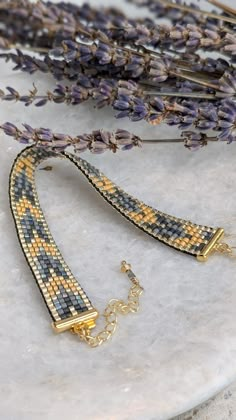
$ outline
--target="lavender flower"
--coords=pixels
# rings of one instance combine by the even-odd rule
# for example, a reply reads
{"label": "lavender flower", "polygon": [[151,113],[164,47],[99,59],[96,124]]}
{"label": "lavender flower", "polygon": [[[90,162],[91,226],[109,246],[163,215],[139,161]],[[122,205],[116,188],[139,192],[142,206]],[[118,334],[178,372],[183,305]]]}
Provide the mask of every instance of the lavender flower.
{"label": "lavender flower", "polygon": [[[155,49],[160,48],[183,50],[189,52],[195,52],[200,49],[212,51],[214,50],[222,52],[223,54],[234,55],[236,48],[236,36],[220,28],[210,28],[192,24],[182,24],[178,23],[174,25],[161,24],[157,25],[154,23],[152,27],[148,27],[143,24],[132,22],[132,24],[128,21],[123,20],[118,27],[120,29],[113,28],[111,24],[107,27],[102,28],[102,33],[100,28],[100,37],[103,32],[103,37],[107,36],[110,40],[114,40],[119,43],[128,43],[132,46],[148,46]],[[93,39],[99,38],[99,33],[95,30],[99,27],[94,23],[89,29]]]}
{"label": "lavender flower", "polygon": [[57,48],[51,51],[43,60],[23,53],[18,49],[16,53],[11,52],[0,54],[0,57],[5,58],[6,61],[13,61],[15,64],[14,70],[20,69],[25,72],[32,74],[37,71],[47,72],[51,72],[56,79],[60,80],[66,78],[73,80],[78,79],[80,73],[91,74],[94,76],[99,74],[110,77],[125,78],[131,78],[148,77],[154,82],[162,82],[166,80],[171,72],[171,59],[166,57],[162,59],[157,59],[151,56],[140,56],[133,52],[125,51],[118,47],[110,46],[102,42],[88,46],[81,44],[74,43],[71,41],[63,41],[66,51],[62,48]]}
{"label": "lavender flower", "polygon": [[[170,125],[177,125],[179,128],[184,130],[188,128],[194,127],[202,133],[202,131],[214,130],[218,139],[231,143],[236,140],[236,102],[231,99],[224,99],[215,104],[203,103],[196,104],[195,102],[183,101],[179,104],[174,103],[169,106],[164,103],[158,104],[158,107],[163,109],[157,113],[156,119],[150,121],[156,123],[165,122]],[[195,137],[194,141],[196,141]]]}
{"label": "lavender flower", "polygon": [[[79,7],[68,2],[67,6],[63,3],[57,5],[43,2],[32,3],[26,0],[20,0],[16,2],[10,1],[1,5],[0,10],[0,17],[9,29],[9,38],[13,33],[17,33],[18,39],[22,42],[40,46],[44,45],[50,47],[57,45],[64,39],[71,39],[75,40],[78,35],[84,38],[89,37],[93,39],[107,37],[122,43],[127,42],[139,45],[148,45],[154,47],[166,48],[173,47],[179,49],[185,48],[186,50],[195,51],[200,48],[207,49],[216,49],[228,54],[235,55],[235,36],[232,28],[226,26],[222,29],[220,21],[204,17],[193,13],[199,7],[192,4],[192,13],[187,14],[158,2],[152,0],[141,2],[135,2],[139,5],[145,5],[151,8],[152,12],[158,11],[158,17],[166,16],[168,12],[172,21],[177,23],[173,25],[157,25],[150,19],[136,20],[127,18],[122,12],[110,8],[103,11],[94,9],[87,5]],[[29,36],[21,31],[22,24],[27,24]],[[48,32],[47,39],[41,30],[46,28]],[[183,19],[190,15],[191,19]],[[199,21],[205,25],[199,25]],[[182,12],[183,20],[180,16]]]}
{"label": "lavender flower", "polygon": [[[60,80],[64,78],[71,80],[77,80],[81,73],[96,77],[100,76],[111,78],[123,79],[131,78],[147,80],[157,84],[165,82],[165,87],[168,80],[169,85],[176,88],[187,85],[182,81],[190,75],[191,84],[189,84],[190,88],[195,90],[199,88],[203,91],[202,84],[206,86],[206,91],[218,90],[226,93],[233,94],[232,83],[229,78],[235,78],[235,70],[224,60],[220,58],[216,59],[200,59],[198,56],[185,54],[181,60],[168,57],[157,58],[149,54],[137,54],[136,52],[113,46],[100,41],[96,44],[75,43],[72,41],[63,41],[63,46],[52,50],[43,60],[23,53],[19,50],[15,53],[6,53],[0,54],[0,56],[15,63],[15,70],[20,69],[31,74],[37,71],[47,72],[51,72],[56,79]],[[192,74],[188,73],[183,73],[184,65],[188,71],[198,72],[199,76],[193,78]],[[203,77],[207,71],[211,76],[204,81]]]}
{"label": "lavender flower", "polygon": [[93,153],[102,153],[108,150],[110,150],[115,153],[118,149],[128,150],[136,146],[141,146],[141,139],[137,136],[123,129],[119,129],[113,132],[108,132],[104,130],[97,130],[89,134],[78,135],[74,137],[64,134],[52,132],[50,129],[42,128],[33,128],[27,124],[23,124],[24,129],[22,131],[13,124],[9,122],[7,122],[0,126],[0,127],[6,135],[11,136],[20,143],[25,144],[36,144],[37,147],[41,147],[59,152],[64,151],[67,147],[72,146],[75,153],[80,153],[88,150]]}
{"label": "lavender flower", "polygon": [[[147,7],[160,17],[168,17],[170,24],[157,23],[150,19],[133,19],[126,16],[120,11],[112,8],[97,10],[88,5],[80,6],[62,2],[56,5],[42,1],[33,4],[28,0],[9,0],[0,4],[0,48],[6,50],[14,44],[40,52],[41,56],[34,57],[19,50],[15,52],[3,52],[0,56],[15,63],[15,68],[31,74],[39,71],[52,74],[57,80],[68,79],[74,82],[65,86],[61,83],[41,95],[35,86],[27,93],[22,95],[14,87],[8,86],[4,91],[0,91],[1,99],[7,101],[20,101],[27,106],[34,104],[38,107],[45,105],[49,102],[78,105],[90,98],[99,108],[111,106],[119,119],[127,117],[132,121],[145,121],[153,125],[164,123],[177,126],[182,133],[186,147],[192,150],[197,150],[208,142],[207,132],[213,129],[216,138],[230,143],[236,140],[236,71],[233,64],[236,58],[236,40],[234,22],[223,5],[223,14],[204,16],[197,13],[198,6],[191,5],[191,10],[180,0],[173,5],[156,0],[130,0],[135,3]],[[119,148],[129,149],[139,144],[140,139],[121,129],[112,134],[101,130],[75,137],[63,134],[54,133],[48,129],[34,129],[26,124],[22,130],[10,123],[2,124],[2,129],[8,134],[24,144],[36,143],[40,147],[49,147],[59,151],[63,150],[69,145],[73,146],[76,154],[87,149],[94,153],[100,153],[108,149],[115,151]],[[200,56],[202,50],[209,51],[216,51],[220,54],[217,58],[205,57]]]}
{"label": "lavender flower", "polygon": [[120,95],[135,95],[137,97],[145,96],[143,89],[139,85],[132,81],[109,79],[92,78],[81,74],[76,84],[68,85],[57,84],[53,90],[48,90],[45,95],[39,95],[38,90],[34,84],[33,87],[27,94],[21,95],[17,90],[12,87],[6,87],[6,91],[0,90],[0,98],[5,101],[12,101],[16,102],[19,101],[28,106],[34,103],[37,106],[44,106],[49,102],[53,102],[58,104],[62,103],[74,105],[78,105],[87,100],[91,99],[95,101],[98,108],[110,105],[113,106],[116,98]]}
{"label": "lavender flower", "polygon": [[206,132],[210,130],[214,130],[218,139],[226,141],[229,143],[236,141],[236,102],[231,99],[225,99],[210,103],[206,101],[176,100],[173,99],[165,100],[160,97],[150,99],[145,101],[141,98],[134,98],[122,95],[114,102],[114,108],[119,110],[117,118],[128,117],[133,121],[138,121],[143,119],[153,125],[165,123],[171,126],[175,126],[184,131],[193,127],[201,132]]}
{"label": "lavender flower", "polygon": [[48,4],[41,1],[36,3],[32,3],[26,0],[17,0],[15,1],[8,1],[1,4],[0,9],[0,16],[4,16],[5,20],[9,24],[16,24],[19,22],[27,24],[29,28],[33,26],[37,29],[49,27],[48,28],[56,30],[63,28],[68,35],[73,30],[77,24],[72,13],[67,13],[65,10],[61,9],[54,4]]}
{"label": "lavender flower", "polygon": [[[70,3],[67,4],[63,3],[53,4],[49,2],[47,3],[40,1],[33,3],[27,0],[10,1],[0,4],[0,19],[2,22],[2,29],[6,35],[6,38],[13,43],[18,41],[23,45],[30,45],[36,47],[47,47],[51,48],[60,44],[63,39],[75,39],[79,35],[83,37],[94,37],[97,30],[104,31],[109,37],[110,27],[133,25],[137,24],[136,20],[126,18],[122,12],[112,8],[102,9],[95,9],[86,4],[81,6],[77,6]],[[21,30],[24,26],[28,30]],[[148,22],[145,19],[143,23]]]}
{"label": "lavender flower", "polygon": [[43,73],[49,72],[49,68],[46,63],[42,60],[23,53],[18,48],[16,52],[17,53],[4,53],[0,54],[0,58],[1,57],[5,58],[7,62],[12,60],[15,64],[15,68],[14,66],[13,70],[17,70],[20,69],[25,72],[32,74],[37,71],[45,72]]}
{"label": "lavender flower", "polygon": [[183,131],[181,135],[182,139],[183,137],[185,147],[192,151],[196,151],[203,147],[207,145],[207,137],[205,133],[200,133],[192,131]]}
{"label": "lavender flower", "polygon": [[175,125],[181,130],[185,130],[194,127],[201,132],[204,131],[213,130],[217,132],[220,139],[230,142],[234,141],[236,137],[236,101],[232,99],[217,99],[213,102],[200,99],[190,100],[179,98],[167,98],[159,96],[149,96],[148,92],[144,93],[141,87],[133,81],[97,79],[92,79],[85,76],[81,76],[79,84],[68,86],[58,85],[52,92],[48,91],[46,96],[38,95],[36,87],[30,91],[30,94],[21,96],[14,88],[8,87],[8,95],[1,91],[0,94],[3,100],[18,100],[28,105],[34,102],[38,106],[43,106],[48,101],[52,101],[56,103],[78,104],[90,98],[95,101],[98,107],[110,106],[116,111],[116,118],[121,118],[128,117],[132,122],[144,120],[153,125],[165,123],[171,126]]}
{"label": "lavender flower", "polygon": [[[70,4],[66,6],[62,3],[57,5],[43,2],[32,3],[26,0],[20,0],[16,2],[10,1],[1,5],[0,10],[0,17],[5,24],[9,39],[16,39],[17,33],[18,41],[40,47],[45,46],[50,47],[57,46],[63,39],[76,40],[78,36],[92,39],[108,37],[119,42],[140,45],[148,45],[155,48],[166,48],[185,49],[190,52],[199,49],[220,49],[223,53],[235,55],[235,35],[228,30],[223,29],[218,25],[213,25],[212,20],[207,19],[208,25],[203,26],[199,24],[200,17],[193,13],[197,7],[193,5],[192,19],[181,22],[179,11],[168,7],[159,2],[148,1],[141,3],[150,7],[154,13],[157,9],[160,17],[169,10],[171,19],[176,15],[176,25],[157,25],[151,20],[136,20],[125,17],[122,13],[112,9],[106,9],[102,12],[87,5],[81,7]],[[27,25],[28,31],[22,31],[22,25]],[[45,29],[47,29],[47,37],[45,37]]]}
{"label": "lavender flower", "polygon": [[145,77],[157,82],[162,82],[166,80],[171,72],[171,66],[172,62],[171,58],[155,58],[154,56],[146,54],[139,54],[134,51],[111,45],[108,40],[106,42],[98,40],[91,44],[87,44],[80,42],[75,42],[68,40],[70,41],[63,41],[62,46],[50,51],[49,57],[52,61],[56,60],[60,60],[60,62],[71,63],[71,65],[78,63],[85,67],[91,66],[100,70],[101,71],[103,66],[105,66],[105,71],[112,73],[117,73],[125,78],[126,77],[134,78]]}

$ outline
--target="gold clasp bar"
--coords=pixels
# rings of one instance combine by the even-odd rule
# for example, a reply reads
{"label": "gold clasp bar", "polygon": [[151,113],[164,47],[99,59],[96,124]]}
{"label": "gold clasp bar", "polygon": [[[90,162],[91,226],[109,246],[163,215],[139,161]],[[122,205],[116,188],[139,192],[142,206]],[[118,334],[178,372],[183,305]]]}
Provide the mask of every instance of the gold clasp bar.
{"label": "gold clasp bar", "polygon": [[206,262],[210,254],[214,251],[216,243],[217,243],[219,239],[223,236],[224,232],[224,229],[222,228],[218,228],[212,239],[210,241],[203,249],[201,252],[201,254],[197,255],[197,260],[201,262]]}
{"label": "gold clasp bar", "polygon": [[60,333],[69,330],[73,329],[74,326],[76,326],[80,325],[89,329],[93,328],[96,326],[95,321],[98,317],[98,311],[94,309],[92,309],[78,315],[68,318],[64,320],[57,321],[52,324],[52,326],[55,332]]}

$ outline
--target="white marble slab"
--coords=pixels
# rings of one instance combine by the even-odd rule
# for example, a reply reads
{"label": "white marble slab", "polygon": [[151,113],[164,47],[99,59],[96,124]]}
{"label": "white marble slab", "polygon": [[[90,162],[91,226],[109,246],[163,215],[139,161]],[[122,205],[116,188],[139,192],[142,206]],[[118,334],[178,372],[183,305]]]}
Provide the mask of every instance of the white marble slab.
{"label": "white marble slab", "polygon": [[[131,262],[145,288],[140,313],[121,318],[116,336],[110,343],[93,351],[68,333],[56,336],[51,329],[49,316],[18,244],[8,202],[8,175],[14,158],[21,147],[9,138],[1,136],[0,171],[0,276],[1,282],[0,305],[0,415],[3,420],[71,419],[122,420],[165,420],[204,401],[236,378],[236,304],[235,261],[215,255],[205,264],[200,264],[192,258],[167,248],[133,227],[104,202],[70,163],[53,161],[53,172],[41,172],[37,179],[40,198],[53,234],[69,265],[84,287],[95,306],[102,312],[109,298],[126,296],[128,285],[126,278],[119,271],[120,260],[124,258]],[[146,145],[141,149],[115,155],[109,153],[101,156],[83,155],[129,192],[164,211],[204,224],[223,227],[230,233],[236,233],[235,145],[214,144],[197,153],[191,153],[180,145]],[[1,122],[10,121],[19,124],[25,121],[33,126],[42,126],[74,134],[98,128],[112,129],[122,126],[146,137],[177,135],[176,131],[165,127],[149,127],[146,123],[116,122],[111,110],[94,111],[92,103],[71,108],[61,105],[50,105],[39,109],[6,103],[1,105]],[[33,80],[42,90],[55,83],[49,77],[38,75],[33,77],[17,72],[10,72],[11,65],[0,63],[1,87],[8,85],[16,87],[23,93]]]}

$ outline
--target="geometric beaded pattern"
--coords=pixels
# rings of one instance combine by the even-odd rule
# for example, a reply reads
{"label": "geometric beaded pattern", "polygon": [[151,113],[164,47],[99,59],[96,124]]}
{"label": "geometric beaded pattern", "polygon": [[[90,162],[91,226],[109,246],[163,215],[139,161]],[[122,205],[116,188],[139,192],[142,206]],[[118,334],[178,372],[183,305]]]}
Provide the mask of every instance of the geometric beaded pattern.
{"label": "geometric beaded pattern", "polygon": [[58,321],[75,316],[93,308],[88,298],[78,282],[74,277],[64,260],[51,235],[38,199],[35,184],[35,170],[40,163],[49,157],[62,157],[70,159],[86,177],[93,186],[108,203],[136,226],[154,238],[178,250],[197,256],[215,235],[217,229],[200,225],[166,214],[147,205],[125,192],[110,180],[96,168],[86,161],[66,152],[56,153],[33,146],[25,149],[17,157],[13,165],[10,177],[10,201],[19,239],[24,253],[33,273],[53,320]]}
{"label": "geometric beaded pattern", "polygon": [[218,229],[210,227],[195,224],[189,221],[172,216],[155,209],[145,204],[127,193],[115,184],[96,168],[84,160],[66,152],[64,153],[70,160],[74,162],[101,195],[116,209],[127,219],[148,234],[162,242],[183,252],[196,256],[200,254],[203,249],[213,237]]}
{"label": "geometric beaded pattern", "polygon": [[13,165],[10,177],[10,203],[20,242],[28,263],[32,271],[50,313],[54,321],[60,321],[80,314],[93,308],[88,298],[66,264],[51,235],[43,213],[39,203],[35,185],[35,169],[40,162],[48,157],[59,156],[52,152],[46,152],[37,148],[30,147],[26,149],[18,155]]}

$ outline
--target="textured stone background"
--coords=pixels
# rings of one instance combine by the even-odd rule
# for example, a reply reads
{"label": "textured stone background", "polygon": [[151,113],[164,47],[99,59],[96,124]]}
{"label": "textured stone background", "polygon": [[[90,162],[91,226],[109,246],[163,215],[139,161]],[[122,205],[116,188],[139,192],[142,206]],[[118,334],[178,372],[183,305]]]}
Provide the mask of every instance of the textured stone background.
{"label": "textured stone background", "polygon": [[236,385],[234,384],[203,404],[189,411],[182,415],[175,417],[170,420],[236,420]]}
{"label": "textured stone background", "polygon": [[[0,160],[0,278],[1,282],[0,305],[1,326],[0,331],[0,418],[6,420],[24,420],[78,418],[93,420],[166,420],[206,401],[236,379],[236,300],[235,265],[231,260],[215,255],[205,265],[159,244],[126,222],[99,198],[71,165],[54,161],[52,173],[42,171],[37,179],[40,199],[52,232],[70,267],[85,288],[92,301],[101,312],[111,297],[126,297],[127,281],[118,271],[120,261],[124,258],[130,261],[145,287],[140,314],[121,319],[117,334],[109,345],[91,351],[69,334],[55,336],[51,330],[48,314],[17,242],[8,202],[8,176],[13,159],[21,147],[6,136],[2,136]],[[190,153],[181,145],[144,145],[142,149],[116,155],[92,156],[87,153],[84,157],[97,166],[128,191],[148,203],[163,210],[200,223],[223,226],[229,233],[235,233],[235,211],[236,193],[234,180],[235,166],[235,145],[214,144],[196,153]],[[1,121],[10,121],[18,125],[25,122],[35,127],[43,126],[72,134],[90,131],[97,128],[112,129],[122,126],[146,138],[179,136],[176,130],[165,127],[150,127],[146,124],[114,120],[114,114],[110,109],[95,111],[92,103],[71,108],[53,104],[41,109],[6,103],[1,105]],[[52,78],[37,74],[32,77],[22,73],[10,71],[12,66],[1,62],[0,73],[1,87],[12,86],[24,93],[35,82],[41,92],[54,85]],[[228,416],[232,399],[227,392],[196,414],[196,420],[222,420]],[[116,4],[108,0],[98,4]],[[134,8],[130,7],[130,13],[134,13]],[[123,1],[118,4],[127,7]]]}

